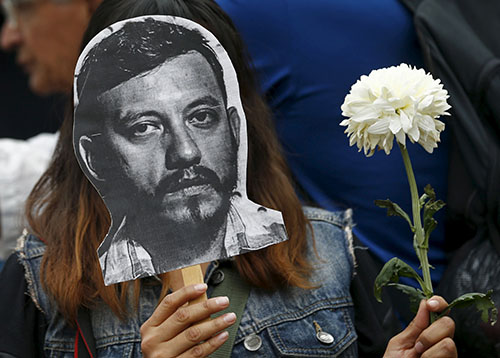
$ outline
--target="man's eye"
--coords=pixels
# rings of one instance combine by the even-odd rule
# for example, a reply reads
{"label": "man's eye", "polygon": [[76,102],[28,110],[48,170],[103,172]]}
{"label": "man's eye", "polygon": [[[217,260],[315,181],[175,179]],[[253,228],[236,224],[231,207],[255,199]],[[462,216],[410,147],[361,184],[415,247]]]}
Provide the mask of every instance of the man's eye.
{"label": "man's eye", "polygon": [[132,137],[142,137],[147,136],[154,133],[156,131],[162,130],[157,125],[150,123],[140,123],[135,125],[130,128],[130,133]]}
{"label": "man's eye", "polygon": [[218,117],[216,112],[212,110],[207,110],[203,109],[205,110],[200,110],[194,113],[190,118],[189,123],[197,127],[205,128],[211,126],[217,122]]}

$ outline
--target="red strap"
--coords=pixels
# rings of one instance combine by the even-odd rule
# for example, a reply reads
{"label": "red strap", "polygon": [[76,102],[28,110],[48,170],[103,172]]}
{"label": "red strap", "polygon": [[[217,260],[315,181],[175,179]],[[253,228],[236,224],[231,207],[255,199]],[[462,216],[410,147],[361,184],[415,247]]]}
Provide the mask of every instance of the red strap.
{"label": "red strap", "polygon": [[93,358],[94,358],[89,347],[87,342],[83,334],[79,324],[77,320],[76,322],[78,331],[77,330],[77,335],[78,333],[80,337],[81,336],[84,343],[87,351],[90,357]]}
{"label": "red strap", "polygon": [[77,330],[75,335],[74,352],[74,358],[78,358],[78,345],[79,337],[79,333]]}

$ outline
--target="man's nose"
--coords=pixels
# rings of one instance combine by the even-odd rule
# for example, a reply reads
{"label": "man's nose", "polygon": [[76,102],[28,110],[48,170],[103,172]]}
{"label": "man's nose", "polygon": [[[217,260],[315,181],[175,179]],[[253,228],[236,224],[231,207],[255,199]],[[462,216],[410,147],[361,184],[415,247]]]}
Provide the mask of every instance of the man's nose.
{"label": "man's nose", "polygon": [[166,165],[167,169],[172,170],[187,168],[200,163],[201,157],[201,153],[196,142],[188,129],[183,125],[177,128],[172,128],[166,153]]}
{"label": "man's nose", "polygon": [[20,44],[22,37],[17,25],[11,21],[6,20],[1,29],[0,36],[0,47],[4,50],[11,50],[16,48]]}

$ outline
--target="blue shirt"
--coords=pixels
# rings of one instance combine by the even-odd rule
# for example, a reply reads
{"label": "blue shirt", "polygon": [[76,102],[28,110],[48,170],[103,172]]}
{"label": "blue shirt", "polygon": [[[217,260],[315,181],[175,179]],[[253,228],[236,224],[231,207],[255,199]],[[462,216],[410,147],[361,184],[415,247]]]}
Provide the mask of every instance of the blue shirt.
{"label": "blue shirt", "polygon": [[[347,138],[339,124],[342,120],[340,107],[351,86],[362,74],[369,74],[371,70],[404,63],[424,67],[410,13],[396,0],[365,0],[361,2],[349,0],[272,0],[217,0],[220,6],[230,15],[245,41],[259,76],[262,90],[266,95],[273,110],[276,127],[292,171],[298,183],[313,200],[321,206],[330,210],[348,207],[354,208],[355,234],[380,259],[385,261],[396,256],[418,269],[419,264],[412,245],[413,235],[404,219],[386,216],[386,211],[374,205],[373,200],[390,198],[411,215],[411,198],[402,159],[396,145],[389,157],[382,151],[368,159],[354,147],[349,147]],[[446,130],[438,147],[431,156],[415,143],[408,146],[420,193],[428,182],[434,187],[439,198],[445,199],[447,185],[448,155]],[[431,236],[429,258],[431,264],[436,268],[432,273],[435,283],[440,279],[445,266],[443,213],[437,217],[440,224]]]}

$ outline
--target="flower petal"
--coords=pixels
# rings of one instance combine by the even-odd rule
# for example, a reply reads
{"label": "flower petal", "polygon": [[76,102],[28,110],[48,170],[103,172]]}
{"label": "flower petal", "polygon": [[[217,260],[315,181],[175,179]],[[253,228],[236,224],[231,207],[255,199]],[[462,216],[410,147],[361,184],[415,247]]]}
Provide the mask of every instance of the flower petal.
{"label": "flower petal", "polygon": [[396,134],[396,138],[398,142],[404,146],[406,146],[406,135],[403,130],[401,130],[397,133]]}
{"label": "flower petal", "polygon": [[379,135],[387,133],[387,132],[389,128],[389,121],[386,119],[380,119],[380,120],[369,126],[367,130],[366,129],[367,133],[372,134],[379,134]]}
{"label": "flower petal", "polygon": [[346,117],[339,125],[346,127],[345,132],[349,138],[349,145],[356,144],[359,150],[363,149],[366,156],[371,156],[377,147],[388,155],[392,149],[395,138],[401,145],[406,145],[406,136],[410,141],[419,143],[430,154],[436,146],[440,139],[440,134],[445,128],[445,124],[438,120],[439,116],[450,115],[447,111],[451,108],[447,102],[449,96],[440,81],[434,79],[422,69],[416,69],[404,63],[400,65],[371,71],[368,76],[364,75],[352,86],[341,107],[342,115]]}

